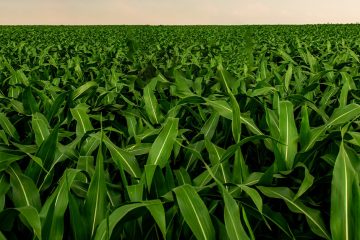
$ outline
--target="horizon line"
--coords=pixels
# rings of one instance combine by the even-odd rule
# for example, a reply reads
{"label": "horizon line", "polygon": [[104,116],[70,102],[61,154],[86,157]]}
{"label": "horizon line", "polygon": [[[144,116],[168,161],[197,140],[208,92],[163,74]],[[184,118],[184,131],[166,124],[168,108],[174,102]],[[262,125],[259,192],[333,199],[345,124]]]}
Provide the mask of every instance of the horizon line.
{"label": "horizon line", "polygon": [[318,25],[360,25],[360,22],[342,23],[334,23],[330,22],[326,23],[321,22],[319,23],[250,23],[228,24],[94,24],[82,24],[78,23],[70,24],[32,24],[1,24],[0,22],[0,26],[304,26],[311,25],[309,26]]}

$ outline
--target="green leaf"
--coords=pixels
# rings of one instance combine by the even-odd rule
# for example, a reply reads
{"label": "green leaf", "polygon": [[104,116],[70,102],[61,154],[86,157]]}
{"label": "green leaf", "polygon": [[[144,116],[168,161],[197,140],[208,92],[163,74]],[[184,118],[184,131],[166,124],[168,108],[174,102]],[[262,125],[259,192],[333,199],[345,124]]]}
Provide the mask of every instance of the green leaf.
{"label": "green leaf", "polygon": [[200,153],[204,148],[204,142],[205,141],[201,140],[187,146],[187,149],[185,157],[188,160],[186,165],[186,169],[188,169],[195,163],[198,158],[198,155],[200,155]]}
{"label": "green leaf", "polygon": [[30,87],[27,87],[23,92],[23,104],[25,111],[29,114],[33,114],[39,111],[39,109],[35,99],[33,95]]}
{"label": "green leaf", "polygon": [[138,203],[127,204],[120,207],[114,210],[107,219],[104,219],[99,226],[96,232],[96,234],[94,238],[96,240],[102,240],[106,239],[107,234],[110,237],[117,223],[121,221],[127,214],[134,210],[142,207],[146,207],[150,205],[156,205],[163,204],[158,200],[152,200],[154,201],[149,201]]}
{"label": "green leaf", "polygon": [[165,166],[169,160],[173,146],[174,143],[176,139],[176,137],[178,133],[178,123],[179,119],[175,118],[168,118],[163,128],[158,136],[155,140],[153,144],[149,153],[147,161],[147,165],[160,165],[161,168],[165,167]]}
{"label": "green leaf", "polygon": [[21,216],[23,216],[26,220],[26,221],[31,227],[31,231],[32,229],[38,239],[42,239],[41,230],[41,224],[39,214],[37,210],[34,207],[30,206],[23,206],[25,207],[20,207],[15,209],[20,212]]}
{"label": "green leaf", "polygon": [[215,112],[213,113],[212,113],[210,117],[205,123],[202,128],[201,127],[200,133],[204,134],[204,138],[207,139],[211,140],[216,130],[216,128],[218,124],[219,118],[219,114]]}
{"label": "green leaf", "polygon": [[152,124],[159,124],[163,118],[162,114],[161,114],[157,100],[154,93],[155,87],[157,82],[156,79],[152,81],[149,84],[144,87],[143,94],[144,99],[145,109],[150,120]]}
{"label": "green leaf", "polygon": [[1,158],[0,165],[0,172],[6,170],[10,164],[11,164],[14,162],[24,158],[24,155],[18,155],[18,153],[10,150],[0,150],[0,160]]}
{"label": "green leaf", "polygon": [[209,154],[209,158],[211,162],[212,166],[213,165],[219,164],[219,173],[221,177],[220,177],[224,184],[225,183],[230,182],[229,171],[229,164],[226,162],[220,162],[225,150],[217,146],[211,142],[207,140],[205,140],[205,142],[206,148]]}
{"label": "green leaf", "polygon": [[85,134],[87,132],[93,130],[93,127],[90,121],[89,117],[87,113],[88,109],[88,107],[87,105],[82,103],[83,104],[79,104],[74,108],[70,109],[72,116],[76,119],[77,123],[76,128],[76,132],[77,136],[81,136]]}
{"label": "green leaf", "polygon": [[304,143],[302,149],[303,149],[302,152],[305,152],[309,150],[314,146],[317,141],[321,140],[321,138],[325,132],[326,130],[326,125],[322,125],[324,126],[317,127],[310,130],[310,134],[308,135],[311,137],[308,137],[307,142]]}
{"label": "green leaf", "polygon": [[9,141],[4,130],[0,130],[0,138],[3,142],[4,143],[7,145],[9,145]]}
{"label": "green leaf", "polygon": [[263,202],[261,197],[259,193],[256,190],[245,185],[236,185],[245,192],[252,200],[256,206],[260,213],[262,213],[263,206]]}
{"label": "green leaf", "polygon": [[346,106],[348,99],[348,94],[351,89],[348,79],[348,74],[344,75],[346,73],[341,72],[342,77],[343,79],[343,83],[340,94],[339,99],[339,103],[340,107],[342,107]]}
{"label": "green leaf", "polygon": [[218,113],[219,115],[231,120],[233,115],[232,110],[230,106],[226,101],[222,100],[211,101],[206,99],[206,104],[210,106],[214,109],[214,111]]}
{"label": "green leaf", "polygon": [[267,219],[271,221],[273,223],[290,238],[292,239],[296,239],[295,238],[288,224],[288,223],[281,213],[273,211],[269,206],[265,205],[263,207],[263,216]]}
{"label": "green leaf", "polygon": [[100,132],[99,134],[99,132],[95,134],[91,134],[90,137],[86,138],[86,139],[84,143],[81,147],[80,154],[82,156],[92,156],[92,153],[97,149],[101,142]]}
{"label": "green leaf", "polygon": [[304,177],[303,181],[302,181],[298,191],[294,197],[294,201],[301,196],[313,185],[314,179],[314,178],[310,173],[308,169],[305,164],[299,163],[295,166],[298,167],[303,167],[304,169]]}
{"label": "green leaf", "polygon": [[58,131],[58,126],[56,126],[52,131],[50,135],[42,142],[35,156],[36,157],[41,159],[42,161],[42,167],[38,165],[35,161],[30,163],[30,164],[26,172],[28,176],[30,176],[37,185],[42,178],[43,177],[42,172],[43,169],[49,171],[54,162],[56,149],[57,149]]}
{"label": "green leaf", "polygon": [[78,240],[87,239],[88,239],[88,234],[83,216],[80,212],[80,205],[76,200],[72,193],[68,193],[69,199],[69,203],[70,220],[71,226],[73,233],[74,239]]}
{"label": "green leaf", "polygon": [[129,196],[130,201],[133,202],[139,202],[143,200],[143,195],[144,185],[143,183],[139,183],[139,184],[130,185],[126,186],[127,192]]}
{"label": "green leaf", "polygon": [[58,113],[61,108],[61,106],[65,100],[68,95],[69,95],[67,91],[59,94],[55,99],[51,107],[47,112],[46,116],[49,122],[57,113]]}
{"label": "green leaf", "polygon": [[225,205],[224,210],[224,217],[226,230],[228,235],[229,239],[234,240],[236,240],[249,239],[249,238],[244,229],[241,222],[240,217],[240,211],[239,206],[238,204],[228,192],[225,188],[222,188],[222,194],[224,201]]}
{"label": "green leaf", "polygon": [[244,123],[249,130],[251,132],[256,135],[264,135],[264,133],[258,128],[254,122],[254,120],[249,117],[245,116],[245,114],[242,114],[240,117],[241,122]]}
{"label": "green leaf", "polygon": [[359,57],[358,57],[356,53],[349,48],[348,47],[347,51],[352,58],[354,58],[355,61],[359,63],[360,63]]}
{"label": "green leaf", "polygon": [[[214,179],[220,190],[225,203],[224,212],[225,226],[229,239],[249,239],[244,229],[243,228],[240,218],[240,209],[238,203],[236,202],[228,191],[216,177],[216,172],[211,169],[203,160],[203,163],[208,171],[210,176]],[[213,168],[217,166],[219,165],[215,165]]]}
{"label": "green leaf", "polygon": [[1,111],[0,116],[0,125],[5,132],[11,137],[16,140],[20,139],[19,138],[19,136],[15,127],[14,126],[6,116],[4,112],[3,114]]}
{"label": "green leaf", "polygon": [[72,100],[74,101],[79,98],[80,98],[89,93],[95,88],[99,85],[97,83],[93,81],[88,81],[90,82],[87,82],[73,91],[72,96]]}
{"label": "green leaf", "polygon": [[0,240],[6,240],[6,238],[0,230]]}
{"label": "green leaf", "polygon": [[215,239],[215,233],[214,228],[211,221],[210,216],[205,204],[195,190],[191,185],[186,184],[181,186],[174,189],[173,191],[175,192],[178,205],[179,205],[180,211],[185,221],[188,225],[194,234],[197,239],[203,239],[207,240],[211,239]]}
{"label": "green leaf", "polygon": [[147,205],[146,207],[149,211],[153,217],[161,231],[164,239],[166,239],[166,225],[165,212],[164,208],[162,204],[154,204],[150,205]]}
{"label": "green leaf", "polygon": [[283,49],[280,49],[276,52],[287,62],[292,63],[296,65],[296,63],[287,52]]}
{"label": "green leaf", "polygon": [[299,141],[301,146],[303,147],[306,143],[310,141],[311,135],[310,125],[309,120],[308,110],[307,105],[303,105],[301,109],[301,116],[302,118],[300,128],[300,132]]}
{"label": "green leaf", "polygon": [[[156,170],[158,166],[159,165],[146,165],[144,166],[144,170],[146,181],[146,182],[149,192],[152,185],[152,181],[154,177],[155,174],[156,176]],[[161,187],[160,185],[159,187]]]}
{"label": "green leaf", "polygon": [[138,143],[140,144],[136,144],[128,146],[125,150],[130,153],[136,155],[141,155],[148,154],[151,148],[152,144],[150,143]]}
{"label": "green leaf", "polygon": [[266,121],[270,131],[271,136],[275,138],[276,139],[278,139],[280,134],[279,120],[277,115],[276,112],[276,111],[266,108]]}
{"label": "green leaf", "polygon": [[263,87],[255,89],[251,92],[250,96],[252,97],[263,96],[264,96],[268,95],[272,93],[277,90],[273,87]]}
{"label": "green leaf", "polygon": [[129,114],[130,115],[125,115],[126,120],[128,129],[129,136],[134,137],[136,136],[137,132],[137,122],[135,117]]}
{"label": "green leaf", "polygon": [[286,170],[292,169],[294,160],[297,152],[298,135],[293,113],[293,106],[291,102],[287,101],[280,101],[280,106],[279,123],[280,133],[279,131],[280,136],[279,141],[282,143],[277,145],[280,154],[280,158],[278,163],[278,167],[282,170],[288,169]]}
{"label": "green leaf", "polygon": [[[230,102],[232,107],[232,131],[233,137],[236,143],[239,143],[241,138],[241,130],[242,116],[239,105],[237,101],[230,88],[230,79],[231,79],[230,75],[227,71],[223,69],[221,64],[218,68],[218,74],[221,76],[219,77],[227,92],[230,98]],[[248,173],[248,168],[243,157],[240,146],[235,152],[233,172],[233,178],[235,182],[242,182],[247,177]]]}
{"label": "green leaf", "polygon": [[64,215],[66,210],[68,206],[69,199],[68,195],[69,195],[70,188],[79,170],[71,169],[65,170],[65,172],[55,193],[55,197],[52,204],[53,204],[51,215],[45,220],[50,220],[45,222],[44,226],[50,230],[45,231],[49,236],[42,236],[47,239],[51,238],[52,239],[63,239],[64,229]]}
{"label": "green leaf", "polygon": [[192,183],[192,181],[189,175],[185,169],[183,168],[178,169],[180,170],[174,170],[174,172],[179,186],[180,185],[188,184],[191,185]]}
{"label": "green leaf", "polygon": [[88,222],[89,232],[92,237],[95,233],[96,228],[105,217],[106,207],[106,188],[104,168],[104,161],[103,157],[102,148],[100,144],[97,157],[96,164],[95,173],[92,178],[87,193],[85,205],[86,213]]}
{"label": "green leaf", "polygon": [[5,176],[5,174],[1,173],[0,174],[0,211],[1,213],[4,209],[5,205],[5,195],[8,191],[10,189],[10,185],[8,181]]}
{"label": "green leaf", "polygon": [[305,215],[307,221],[311,229],[315,234],[319,236],[327,239],[331,239],[331,238],[320,215],[320,211],[310,208],[305,205],[299,200],[294,201],[294,194],[289,188],[283,187],[260,187],[259,185],[258,189],[266,196],[271,198],[275,198],[284,200],[286,204],[291,211]]}
{"label": "green leaf", "polygon": [[355,103],[351,103],[343,107],[338,107],[340,108],[335,109],[333,113],[326,124],[327,127],[330,127],[335,125],[344,124],[357,118],[360,116],[360,105],[359,105]]}
{"label": "green leaf", "polygon": [[311,130],[311,137],[310,139],[303,148],[304,153],[305,152],[311,149],[314,145],[323,135],[327,129],[332,127],[336,125],[344,124],[349,122],[352,121],[360,116],[360,105],[359,105],[355,103],[352,103],[340,108],[335,109],[332,115],[326,123],[322,126]]}
{"label": "green leaf", "polygon": [[276,141],[275,139],[269,136],[263,135],[255,135],[257,136],[253,136],[247,137],[240,141],[239,143],[235,144],[232,145],[228,147],[222,156],[220,162],[223,162],[227,160],[232,156],[233,156],[235,152],[236,152],[239,147],[246,143],[257,140],[262,139],[270,138],[271,139],[274,141]]}
{"label": "green leaf", "polygon": [[114,144],[112,143],[108,137],[104,136],[104,140],[103,140],[106,146],[109,150],[113,160],[115,163],[126,171],[132,176],[136,178],[140,178],[141,174],[141,171],[139,166],[134,155],[131,153],[118,147]]}
{"label": "green leaf", "polygon": [[37,112],[32,115],[32,128],[35,134],[35,139],[36,145],[40,146],[45,139],[50,135],[49,126],[49,124],[45,116],[38,112]]}
{"label": "green leaf", "polygon": [[177,70],[175,70],[174,73],[175,82],[174,84],[176,88],[176,92],[179,96],[183,98],[187,97],[192,96],[194,95],[190,89],[189,84],[190,86],[193,82],[187,79]]}
{"label": "green leaf", "polygon": [[[211,174],[207,171],[209,170],[204,170],[203,172],[193,179],[194,185],[198,187],[202,187],[209,183],[212,179]],[[211,167],[212,172],[213,172],[216,176],[219,171],[220,164],[214,165],[216,166]]]}
{"label": "green leaf", "polygon": [[232,92],[229,92],[230,96],[230,99],[233,111],[232,124],[232,131],[235,142],[237,143],[240,141],[241,135],[241,115],[240,108],[236,99],[231,93]]}
{"label": "green leaf", "polygon": [[247,217],[247,216],[246,212],[244,208],[242,208],[242,216],[248,231],[250,236],[250,239],[255,240],[255,237],[251,226]]}
{"label": "green leaf", "polygon": [[11,165],[13,166],[9,166],[7,171],[10,176],[10,183],[12,190],[12,199],[14,203],[17,208],[31,206],[38,210],[41,208],[41,204],[39,192],[34,183],[31,179],[22,173],[19,167],[15,164]]}
{"label": "green leaf", "polygon": [[291,64],[290,63],[286,72],[284,80],[285,80],[284,82],[285,90],[288,91],[289,91],[290,82],[292,77],[293,69],[293,65]]}
{"label": "green leaf", "polygon": [[331,186],[331,210],[330,221],[331,231],[333,239],[342,239],[347,240],[360,238],[360,230],[358,226],[360,225],[360,190],[358,172],[356,172],[351,162],[349,155],[342,142],[340,146],[340,150],[335,162]]}
{"label": "green leaf", "polygon": [[59,129],[58,126],[52,130],[50,136],[49,134],[45,140],[46,141],[43,141],[36,154],[36,157],[38,157],[42,160],[44,168],[48,170],[51,166],[54,160],[55,155],[55,151],[57,147],[58,133]]}
{"label": "green leaf", "polygon": [[[229,104],[225,101],[221,100],[215,101],[211,101],[207,100],[207,104],[213,107],[214,111],[218,113],[219,115],[231,120],[233,119],[233,111]],[[252,119],[248,117],[244,113],[240,115],[240,117],[241,123],[245,124],[249,131],[257,135],[264,135],[261,130],[257,127]]]}

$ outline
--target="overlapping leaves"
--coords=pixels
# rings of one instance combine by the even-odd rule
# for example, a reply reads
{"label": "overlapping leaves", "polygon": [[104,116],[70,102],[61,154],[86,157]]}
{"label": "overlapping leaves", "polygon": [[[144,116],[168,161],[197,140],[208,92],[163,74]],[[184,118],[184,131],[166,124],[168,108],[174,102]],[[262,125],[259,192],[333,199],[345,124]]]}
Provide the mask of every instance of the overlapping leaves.
{"label": "overlapping leaves", "polygon": [[[104,27],[90,39],[88,28],[49,28],[47,40],[39,45],[30,38],[22,42],[18,31],[31,34],[27,28],[12,29],[11,34],[2,28],[9,41],[1,39],[0,80],[1,89],[0,96],[0,239],[11,239],[30,234],[35,239],[293,239],[301,238],[357,239],[359,220],[359,149],[360,145],[359,126],[360,109],[358,91],[358,59],[357,42],[349,36],[349,45],[344,41],[325,41],[334,28],[320,28],[324,38],[310,39],[280,26],[267,29],[253,28],[256,33],[253,37],[249,29],[223,27],[183,28],[130,27],[119,32],[116,28]],[[140,34],[144,37],[132,40],[130,36]],[[103,35],[119,34],[105,40]],[[217,36],[218,40],[214,42],[211,36]],[[57,39],[64,41],[53,45]],[[14,40],[12,36],[19,36],[19,40]],[[75,37],[73,31],[80,31]]]}

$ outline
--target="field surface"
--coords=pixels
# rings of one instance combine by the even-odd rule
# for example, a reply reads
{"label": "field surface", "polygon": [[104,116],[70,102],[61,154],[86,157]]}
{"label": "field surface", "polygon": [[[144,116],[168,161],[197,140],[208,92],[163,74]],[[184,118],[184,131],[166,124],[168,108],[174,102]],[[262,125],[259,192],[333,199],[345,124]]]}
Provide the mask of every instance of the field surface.
{"label": "field surface", "polygon": [[304,26],[71,26],[0,26],[0,239],[242,239],[319,239],[360,240],[360,104],[360,25],[310,25]]}

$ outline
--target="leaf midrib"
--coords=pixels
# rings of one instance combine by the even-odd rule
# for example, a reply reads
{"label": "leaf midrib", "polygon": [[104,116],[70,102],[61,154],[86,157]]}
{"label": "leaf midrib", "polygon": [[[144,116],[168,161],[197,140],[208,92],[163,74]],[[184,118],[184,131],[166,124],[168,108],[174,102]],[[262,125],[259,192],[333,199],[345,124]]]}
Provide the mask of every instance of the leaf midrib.
{"label": "leaf midrib", "polygon": [[351,110],[341,115],[330,122],[326,124],[327,127],[333,124],[335,121],[344,116],[351,113],[352,112],[358,109],[360,107],[356,106],[358,107],[354,108]]}
{"label": "leaf midrib", "polygon": [[79,117],[79,119],[81,123],[82,129],[83,127],[83,132],[86,133],[86,130],[85,125],[79,112],[79,110],[75,110],[76,113]]}
{"label": "leaf midrib", "polygon": [[170,134],[172,128],[173,122],[172,120],[171,123],[171,124],[168,131],[164,141],[156,158],[155,157],[154,165],[157,165],[158,159],[159,161],[160,156],[163,151],[164,147],[167,142],[167,140]]}
{"label": "leaf midrib", "polygon": [[158,120],[156,114],[155,109],[153,105],[152,100],[150,93],[150,87],[147,88],[147,89],[149,97],[149,100],[151,107],[155,120],[156,123],[158,123]]}
{"label": "leaf midrib", "polygon": [[31,206],[28,198],[24,187],[19,177],[16,173],[14,169],[10,166],[9,167],[12,172],[13,172],[19,183],[22,190],[23,194],[24,195],[27,206]]}
{"label": "leaf midrib", "polygon": [[272,190],[267,189],[270,191],[281,198],[288,202],[292,205],[298,209],[312,221],[324,234],[329,240],[330,238],[320,225],[309,215],[308,215],[306,211],[305,211],[300,207],[293,202],[291,200],[284,196]]}
{"label": "leaf midrib", "polygon": [[108,143],[113,150],[123,159],[123,161],[130,170],[133,175],[133,176],[137,177],[137,175],[134,171],[130,165],[126,160],[122,154],[118,150],[113,143],[109,142]]}
{"label": "leaf midrib", "polygon": [[206,235],[205,230],[204,230],[199,217],[193,204],[192,203],[192,202],[189,196],[185,190],[183,191],[189,201],[190,204],[193,211],[194,211],[195,215],[200,227],[201,231],[203,234],[205,240],[207,240],[207,239]]}
{"label": "leaf midrib", "polygon": [[321,131],[316,135],[312,139],[305,149],[306,152],[316,140],[323,132],[325,130],[337,120],[342,117],[348,114],[357,109],[358,108],[355,108],[341,115],[330,122],[326,124],[323,126]]}
{"label": "leaf midrib", "polygon": [[[95,224],[97,216],[98,203],[100,194],[100,185],[101,175],[101,171],[102,167],[100,166],[99,165],[99,170],[98,174],[99,174],[97,183],[96,198],[95,204],[94,215],[92,225],[91,237],[93,235],[95,228]],[[98,164],[100,164],[99,162]]]}

